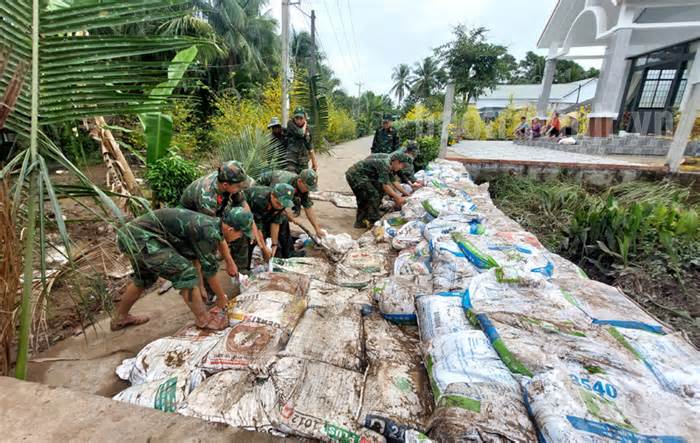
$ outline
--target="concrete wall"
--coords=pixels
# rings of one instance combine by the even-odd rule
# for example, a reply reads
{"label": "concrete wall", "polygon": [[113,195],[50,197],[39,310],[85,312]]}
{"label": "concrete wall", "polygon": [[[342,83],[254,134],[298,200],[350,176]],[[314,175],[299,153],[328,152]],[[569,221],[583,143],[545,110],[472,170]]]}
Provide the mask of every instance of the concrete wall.
{"label": "concrete wall", "polygon": [[[622,137],[618,136],[602,137],[577,136],[577,145],[567,145],[559,144],[554,140],[546,138],[515,140],[514,144],[541,147],[562,151],[593,155],[633,155],[666,156],[672,140],[663,138],[647,136],[633,136],[629,135]],[[700,156],[700,142],[689,142],[685,156]]]}

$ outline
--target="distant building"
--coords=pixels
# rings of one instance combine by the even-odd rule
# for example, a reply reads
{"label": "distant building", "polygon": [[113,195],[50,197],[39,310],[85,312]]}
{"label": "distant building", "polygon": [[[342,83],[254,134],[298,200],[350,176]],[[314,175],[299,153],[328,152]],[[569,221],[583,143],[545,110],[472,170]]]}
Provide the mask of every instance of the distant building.
{"label": "distant building", "polygon": [[[497,117],[499,113],[511,103],[516,107],[536,106],[542,90],[542,84],[503,84],[497,86],[494,90],[476,99],[475,105],[483,119],[492,119]],[[595,95],[597,83],[597,77],[574,82],[552,85],[547,104],[548,111],[557,110],[563,112],[567,112],[578,109],[580,106],[590,104]]]}
{"label": "distant building", "polygon": [[[673,172],[677,169],[690,136],[700,103],[700,0],[559,0],[554,9],[537,43],[538,48],[549,49],[538,105],[538,115],[546,118],[553,87],[552,83],[557,60],[603,59],[596,92],[591,104],[589,136],[604,137],[621,130],[646,135],[667,135],[674,129],[674,137],[668,156],[668,163]],[[575,55],[576,48],[600,48],[598,55]],[[673,115],[680,112],[680,121],[675,129]]]}

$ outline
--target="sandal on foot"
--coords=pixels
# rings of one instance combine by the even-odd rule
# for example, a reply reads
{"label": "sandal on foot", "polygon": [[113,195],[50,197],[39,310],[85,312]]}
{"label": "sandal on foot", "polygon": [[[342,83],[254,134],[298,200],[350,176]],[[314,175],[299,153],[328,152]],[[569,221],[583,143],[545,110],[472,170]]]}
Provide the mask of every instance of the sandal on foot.
{"label": "sandal on foot", "polygon": [[137,326],[148,322],[151,319],[147,316],[140,316],[128,315],[124,318],[120,319],[113,319],[110,323],[110,328],[112,331],[116,331],[132,326]]}

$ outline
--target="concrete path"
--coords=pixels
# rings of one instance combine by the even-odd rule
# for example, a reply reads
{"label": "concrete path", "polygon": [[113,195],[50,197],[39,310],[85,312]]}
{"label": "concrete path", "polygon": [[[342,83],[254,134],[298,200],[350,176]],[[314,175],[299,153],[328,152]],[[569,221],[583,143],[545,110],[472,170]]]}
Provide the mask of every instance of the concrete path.
{"label": "concrete path", "polygon": [[596,164],[625,165],[643,165],[644,163],[625,160],[609,156],[597,156],[567,152],[538,147],[516,145],[510,141],[478,141],[466,140],[453,145],[449,150],[451,154],[480,160],[496,160],[563,163]]}
{"label": "concrete path", "polygon": [[[337,145],[329,155],[319,156],[319,190],[352,193],[345,179],[345,171],[356,162],[365,158],[370,154],[371,137],[366,137]],[[355,210],[339,208],[329,202],[317,201],[313,203],[321,225],[331,233],[337,233],[348,232],[355,238],[363,234],[365,230],[358,230],[353,227],[355,219]]]}
{"label": "concrete path", "polygon": [[[157,442],[161,441],[214,442],[241,442],[264,443],[282,440],[267,434],[237,430],[228,426],[215,424],[175,414],[114,401],[106,398],[30,382],[25,382],[6,377],[0,377],[0,410],[2,414],[0,421],[0,441],[49,442],[88,441],[111,442]],[[299,441],[291,438],[284,441]]]}

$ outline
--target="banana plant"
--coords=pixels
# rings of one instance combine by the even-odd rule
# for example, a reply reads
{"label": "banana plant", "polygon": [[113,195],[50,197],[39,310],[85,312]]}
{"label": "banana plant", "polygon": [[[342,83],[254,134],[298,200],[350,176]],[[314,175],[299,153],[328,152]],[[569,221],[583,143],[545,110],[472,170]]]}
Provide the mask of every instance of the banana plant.
{"label": "banana plant", "polygon": [[[166,155],[173,135],[173,125],[172,116],[161,112],[149,113],[139,114],[139,119],[142,125],[146,139],[147,149],[147,153],[146,160],[148,165],[152,165],[160,158]],[[179,51],[173,59],[168,69],[168,80],[159,84],[150,92],[149,97],[156,101],[158,101],[171,96],[173,92],[184,76],[189,66],[193,62],[197,55],[198,49],[196,45],[189,48]]]}
{"label": "banana plant", "polygon": [[[35,259],[39,263],[41,279],[46,289],[46,273],[45,254],[48,244],[46,232],[49,224],[55,224],[69,259],[71,245],[59,201],[61,196],[53,185],[47,164],[52,161],[72,173],[83,188],[90,191],[108,211],[104,218],[121,220],[123,215],[107,194],[88,179],[42,131],[42,126],[97,116],[124,114],[159,113],[168,97],[143,93],[157,88],[167,76],[167,63],[138,61],[158,53],[176,51],[209,41],[180,37],[130,36],[104,32],[135,23],[167,20],[184,14],[190,2],[185,0],[0,0],[0,47],[8,53],[0,79],[0,90],[7,90],[16,72],[26,69],[26,75],[17,98],[5,123],[5,128],[15,132],[22,148],[0,171],[0,178],[11,174],[14,179],[14,209],[21,214],[23,237],[23,277],[19,324],[18,353],[15,377],[26,378],[31,311],[30,306]],[[46,217],[52,211],[53,218]]]}

